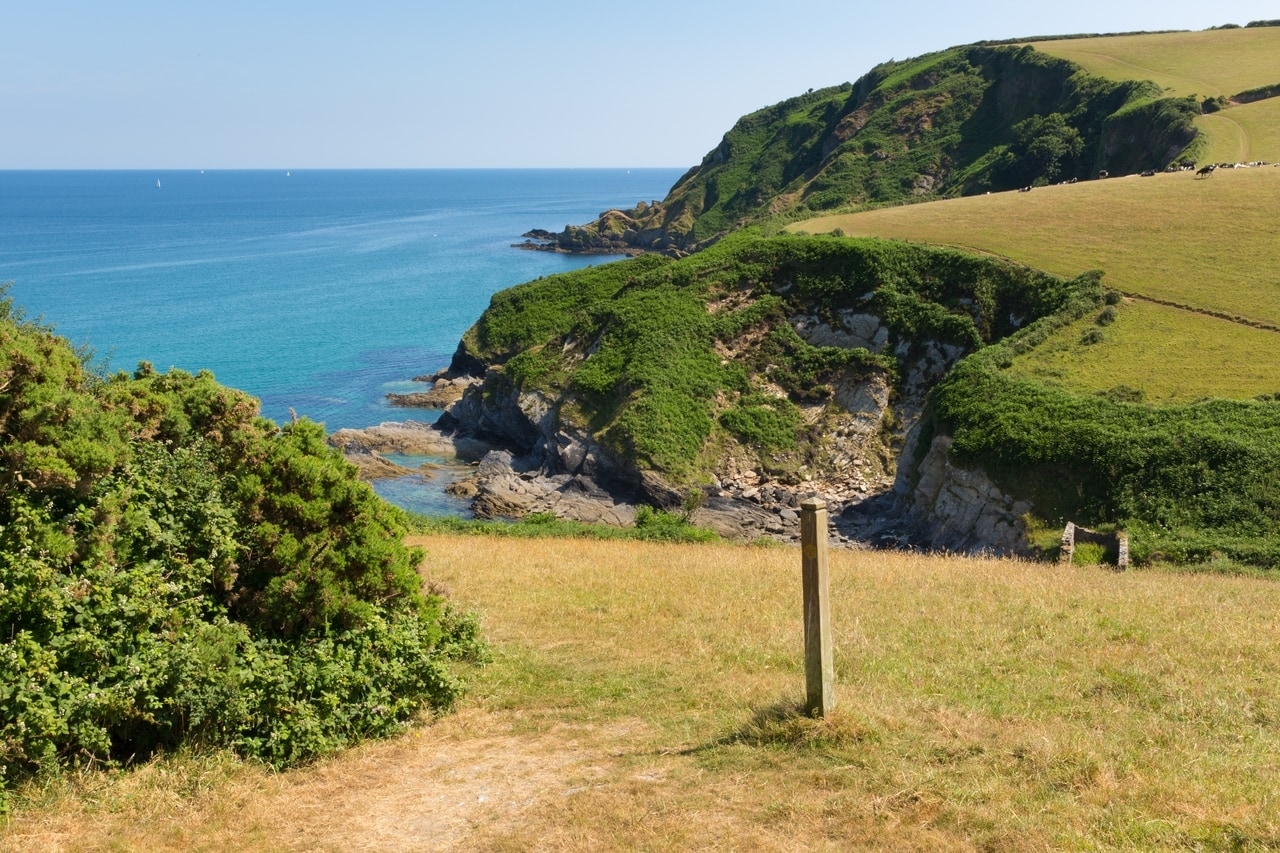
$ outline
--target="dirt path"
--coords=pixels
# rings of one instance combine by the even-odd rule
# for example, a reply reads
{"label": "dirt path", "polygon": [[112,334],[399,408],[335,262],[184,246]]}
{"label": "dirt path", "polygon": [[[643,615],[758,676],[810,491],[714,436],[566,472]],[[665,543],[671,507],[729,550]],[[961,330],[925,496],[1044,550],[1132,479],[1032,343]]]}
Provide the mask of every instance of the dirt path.
{"label": "dirt path", "polygon": [[124,785],[139,787],[136,791],[106,790],[102,794],[131,804],[124,810],[100,800],[101,807],[60,813],[35,824],[18,821],[0,837],[0,850],[29,853],[100,850],[209,851],[454,851],[484,849],[484,838],[497,838],[530,809],[563,799],[608,775],[616,760],[603,746],[627,733],[592,727],[531,726],[520,714],[465,711],[392,741],[368,744],[312,768],[284,774],[244,771],[228,784],[224,781],[195,796],[174,790],[161,771],[143,771]]}

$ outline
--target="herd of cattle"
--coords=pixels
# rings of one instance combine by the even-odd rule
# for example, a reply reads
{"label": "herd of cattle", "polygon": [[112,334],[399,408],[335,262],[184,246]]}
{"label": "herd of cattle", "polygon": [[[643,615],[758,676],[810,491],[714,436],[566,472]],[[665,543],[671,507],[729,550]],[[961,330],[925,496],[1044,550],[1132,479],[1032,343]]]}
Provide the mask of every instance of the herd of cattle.
{"label": "herd of cattle", "polygon": [[1227,163],[1209,164],[1198,169],[1196,168],[1196,164],[1184,165],[1176,169],[1171,165],[1167,171],[1194,171],[1197,177],[1206,177],[1211,176],[1216,169],[1228,169],[1251,168],[1272,165],[1262,160],[1245,163]]}
{"label": "herd of cattle", "polygon": [[[1259,167],[1273,165],[1280,168],[1280,163],[1273,164],[1261,160],[1251,162],[1210,164],[1197,168],[1197,163],[1177,163],[1171,164],[1163,171],[1170,172],[1194,172],[1197,178],[1210,176],[1218,169],[1238,169]],[[1148,169],[1139,174],[1143,177],[1150,177],[1156,174],[1155,170]],[[1107,170],[1101,170],[1098,175],[1098,179],[1105,179],[1111,176]],[[1073,184],[1078,183],[1076,177],[1059,183],[1064,184]],[[1029,192],[1034,188],[1031,186],[1020,187],[1018,192]]]}

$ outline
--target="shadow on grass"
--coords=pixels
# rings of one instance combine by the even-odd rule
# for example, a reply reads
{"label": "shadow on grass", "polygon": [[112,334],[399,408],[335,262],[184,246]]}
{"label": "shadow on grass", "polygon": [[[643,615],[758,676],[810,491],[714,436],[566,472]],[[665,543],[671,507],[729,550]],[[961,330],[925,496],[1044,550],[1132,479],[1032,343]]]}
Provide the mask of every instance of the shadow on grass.
{"label": "shadow on grass", "polygon": [[825,717],[812,716],[807,712],[803,703],[792,700],[783,700],[768,706],[756,709],[750,720],[735,731],[708,743],[683,750],[681,754],[691,755],[727,746],[740,745],[759,748],[779,748],[795,750],[828,750],[845,748],[876,739],[877,733],[868,722],[852,712],[836,709]]}

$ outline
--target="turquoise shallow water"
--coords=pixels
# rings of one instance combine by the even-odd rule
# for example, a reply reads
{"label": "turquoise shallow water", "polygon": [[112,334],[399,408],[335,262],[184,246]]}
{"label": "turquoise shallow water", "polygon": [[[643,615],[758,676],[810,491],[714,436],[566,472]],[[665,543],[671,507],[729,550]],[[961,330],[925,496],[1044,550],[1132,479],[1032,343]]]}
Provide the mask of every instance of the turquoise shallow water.
{"label": "turquoise shallow water", "polygon": [[[407,379],[445,367],[458,340],[497,290],[544,275],[608,261],[511,249],[531,227],[555,230],[592,219],[605,209],[663,197],[681,173],[676,169],[594,170],[520,170],[0,172],[0,280],[28,316],[41,318],[74,343],[88,345],[105,368],[131,370],[143,359],[159,368],[210,369],[220,381],[261,398],[264,415],[282,422],[291,409],[334,430],[423,415],[386,405],[385,394],[418,388]],[[420,510],[435,507],[434,489],[399,483],[388,498]]]}

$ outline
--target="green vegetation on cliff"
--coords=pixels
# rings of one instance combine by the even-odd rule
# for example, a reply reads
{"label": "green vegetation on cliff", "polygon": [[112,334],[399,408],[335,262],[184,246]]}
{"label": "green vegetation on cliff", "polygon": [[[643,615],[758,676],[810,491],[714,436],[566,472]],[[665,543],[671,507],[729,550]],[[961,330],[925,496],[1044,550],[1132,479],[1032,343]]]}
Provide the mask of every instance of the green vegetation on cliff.
{"label": "green vegetation on cliff", "polygon": [[1084,72],[1078,65],[1026,46],[976,44],[878,66],[854,83],[813,91],[742,117],[703,162],[680,179],[663,202],[611,213],[589,225],[567,229],[559,243],[566,250],[618,246],[680,253],[704,246],[734,229],[778,215],[793,217],[824,210],[958,196],[1091,176],[1104,169],[1119,173],[1161,168],[1181,155],[1197,136],[1193,123],[1201,111],[1194,97],[1167,97],[1156,84],[1138,80],[1110,80]]}
{"label": "green vegetation on cliff", "polygon": [[382,502],[325,443],[322,427],[304,420],[281,428],[257,416],[256,400],[216,383],[211,374],[156,373],[144,363],[135,374],[99,377],[84,367],[81,356],[44,327],[23,321],[6,298],[0,305],[0,620],[0,803],[6,784],[24,775],[63,766],[132,761],[180,744],[227,746],[277,765],[297,762],[362,738],[393,732],[422,707],[450,705],[458,689],[443,660],[471,638],[473,626],[422,594],[416,568],[422,556],[404,546],[399,512]]}
{"label": "green vegetation on cliff", "polygon": [[[800,468],[812,442],[804,439],[794,405],[827,406],[838,382],[879,375],[892,385],[921,341],[940,341],[967,352],[1011,332],[1020,322],[1051,313],[1067,301],[1074,285],[1024,268],[950,251],[903,244],[818,237],[761,237],[743,231],[700,253],[678,261],[650,257],[542,279],[500,293],[465,338],[456,363],[502,367],[486,384],[486,394],[539,390],[556,401],[558,417],[588,429],[615,456],[636,471],[653,470],[678,479],[696,478],[714,437],[725,432],[757,447],[764,465],[781,470]],[[799,315],[830,319],[850,310],[876,316],[899,351],[812,345],[798,335],[788,318]]]}
{"label": "green vegetation on cliff", "polygon": [[1057,521],[1072,518],[1092,523],[1120,523],[1131,530],[1135,559],[1163,559],[1183,563],[1235,562],[1280,569],[1280,400],[1270,398],[1244,401],[1210,400],[1192,404],[1155,408],[1133,402],[1123,394],[1095,395],[1072,393],[1019,377],[1007,369],[1014,358],[1046,330],[1033,327],[963,361],[938,388],[933,398],[938,429],[953,435],[952,454],[963,463],[981,467],[1014,494],[1032,497],[1037,515]]}

